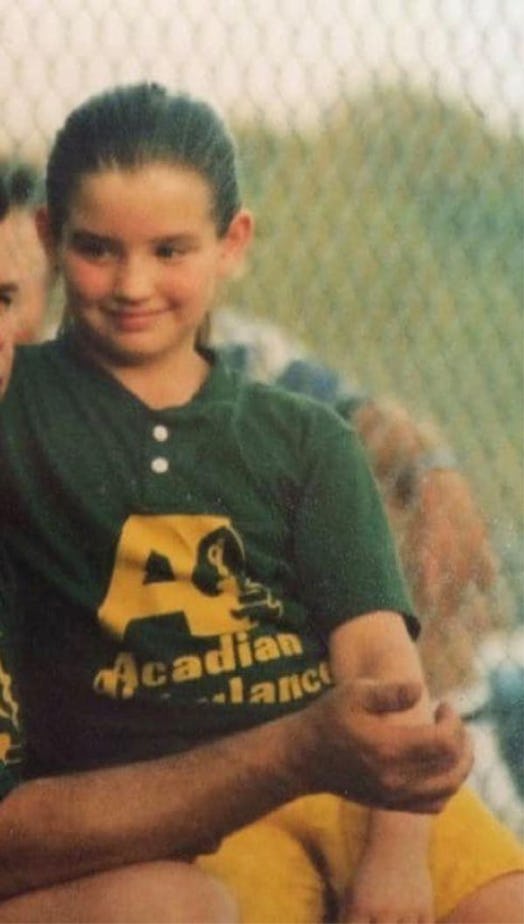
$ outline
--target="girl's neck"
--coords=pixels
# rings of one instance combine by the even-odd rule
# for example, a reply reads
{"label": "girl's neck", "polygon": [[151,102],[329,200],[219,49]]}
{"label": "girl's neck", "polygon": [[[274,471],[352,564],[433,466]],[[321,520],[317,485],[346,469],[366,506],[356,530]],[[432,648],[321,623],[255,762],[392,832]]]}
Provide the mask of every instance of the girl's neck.
{"label": "girl's neck", "polygon": [[97,350],[94,344],[81,340],[80,347],[90,358],[151,409],[155,410],[186,405],[197,394],[209,375],[210,367],[203,355],[194,349],[135,362],[124,362],[106,355]]}
{"label": "girl's neck", "polygon": [[159,410],[171,407],[178,407],[188,404],[201,388],[209,375],[210,368],[208,362],[196,352],[183,363],[159,365],[157,369],[142,365],[122,367],[104,367],[127,389],[153,410]]}

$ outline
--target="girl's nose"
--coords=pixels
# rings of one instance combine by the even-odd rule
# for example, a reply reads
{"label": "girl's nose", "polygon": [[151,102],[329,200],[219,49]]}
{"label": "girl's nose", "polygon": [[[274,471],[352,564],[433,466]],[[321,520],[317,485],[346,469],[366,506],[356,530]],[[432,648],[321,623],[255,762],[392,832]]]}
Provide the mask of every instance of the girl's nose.
{"label": "girl's nose", "polygon": [[128,257],[118,264],[114,280],[113,293],[115,300],[122,302],[138,302],[146,300],[151,294],[153,283],[152,274],[147,262],[137,257]]}

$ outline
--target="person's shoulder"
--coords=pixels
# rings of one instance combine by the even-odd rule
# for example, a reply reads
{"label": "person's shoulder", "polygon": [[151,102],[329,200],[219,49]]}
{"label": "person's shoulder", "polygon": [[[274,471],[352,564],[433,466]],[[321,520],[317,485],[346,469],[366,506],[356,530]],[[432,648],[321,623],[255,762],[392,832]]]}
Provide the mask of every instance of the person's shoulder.
{"label": "person's shoulder", "polygon": [[19,345],[16,350],[13,368],[13,376],[34,377],[40,374],[44,380],[51,375],[51,369],[64,364],[71,365],[71,352],[66,341],[62,336],[39,343]]}
{"label": "person's shoulder", "polygon": [[62,343],[58,340],[50,340],[35,344],[23,344],[18,346],[15,353],[14,372],[19,371],[25,372],[26,370],[35,369],[48,364],[56,357],[62,354]]}
{"label": "person's shoulder", "polygon": [[262,411],[284,413],[302,416],[306,418],[319,414],[322,416],[328,408],[325,404],[312,396],[290,390],[277,382],[266,382],[256,380],[240,372],[236,371],[231,373],[235,377],[237,392],[245,400]]}
{"label": "person's shoulder", "polygon": [[344,375],[339,371],[313,355],[303,342],[283,327],[269,320],[248,316],[232,309],[220,309],[213,317],[211,345],[226,362],[230,368],[243,373],[247,379],[282,386],[286,391],[309,396],[333,408],[345,419],[349,419],[354,411],[369,399],[367,392],[350,376]]}
{"label": "person's shoulder", "polygon": [[61,369],[63,362],[60,343],[51,341],[40,344],[22,345],[17,346],[9,386],[0,407],[1,419],[6,419],[13,414],[17,417],[24,413],[23,409],[31,407],[36,409],[47,396],[54,393],[56,389],[70,382],[70,376],[67,368]]}
{"label": "person's shoulder", "polygon": [[305,439],[310,434],[334,431],[339,432],[351,429],[351,425],[347,424],[333,408],[311,396],[293,392],[278,384],[259,382],[240,377],[238,381],[237,392],[242,410],[249,418],[256,421],[259,425],[269,427],[290,437],[294,434],[299,439]]}
{"label": "person's shoulder", "polygon": [[227,397],[234,408],[234,415],[243,428],[256,429],[265,436],[280,437],[288,444],[293,443],[303,446],[310,436],[317,442],[325,438],[344,439],[348,433],[354,434],[353,426],[335,405],[303,390],[290,388],[287,382],[262,381],[252,376],[250,371],[239,368],[230,362],[227,355],[214,349],[210,351],[215,371],[212,391],[215,398]]}

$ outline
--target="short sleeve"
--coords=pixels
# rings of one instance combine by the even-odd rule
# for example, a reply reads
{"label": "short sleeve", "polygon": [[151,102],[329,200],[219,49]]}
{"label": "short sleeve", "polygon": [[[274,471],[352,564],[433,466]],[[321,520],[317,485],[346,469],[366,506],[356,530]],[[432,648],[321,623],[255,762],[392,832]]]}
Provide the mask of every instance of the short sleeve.
{"label": "short sleeve", "polygon": [[378,610],[391,610],[402,614],[412,637],[418,635],[418,621],[415,617],[381,499],[363,449],[354,430],[333,412],[320,407],[313,424],[308,431],[304,453],[306,463],[295,525],[295,554],[300,586],[306,605],[321,629],[328,633],[338,625],[350,618]]}

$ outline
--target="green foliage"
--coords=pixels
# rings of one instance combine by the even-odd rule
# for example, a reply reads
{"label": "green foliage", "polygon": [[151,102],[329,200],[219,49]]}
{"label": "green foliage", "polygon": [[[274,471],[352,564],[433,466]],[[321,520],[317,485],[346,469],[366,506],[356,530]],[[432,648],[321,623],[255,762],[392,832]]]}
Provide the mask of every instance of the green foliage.
{"label": "green foliage", "polygon": [[264,125],[237,127],[245,175],[245,198],[257,216],[257,236],[250,271],[237,285],[233,298],[255,315],[272,318],[308,342],[318,355],[375,392],[396,394],[415,411],[433,414],[443,427],[480,491],[493,518],[513,517],[522,497],[521,441],[523,416],[522,337],[524,203],[522,198],[523,144],[518,134],[499,136],[487,127],[482,118],[417,94],[381,88],[328,114],[320,128],[302,133],[280,133]]}

